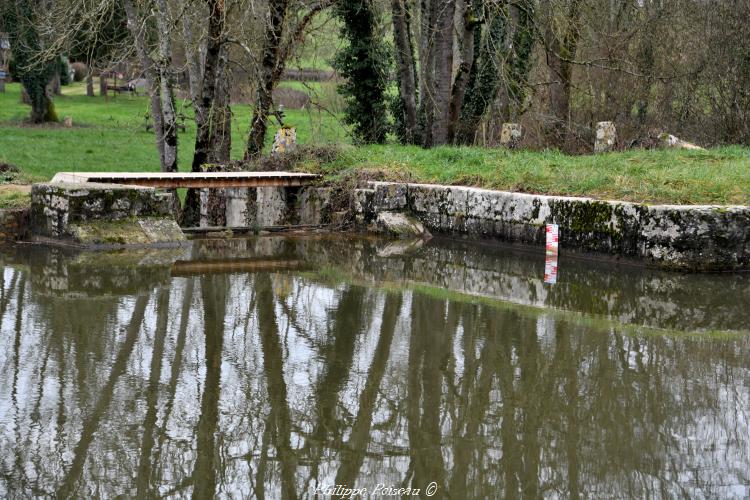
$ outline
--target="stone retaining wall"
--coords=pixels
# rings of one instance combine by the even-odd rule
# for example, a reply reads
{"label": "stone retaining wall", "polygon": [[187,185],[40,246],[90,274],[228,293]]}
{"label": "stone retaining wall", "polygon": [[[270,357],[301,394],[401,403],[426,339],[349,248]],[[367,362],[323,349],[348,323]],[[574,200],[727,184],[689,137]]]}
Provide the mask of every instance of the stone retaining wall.
{"label": "stone retaining wall", "polygon": [[65,241],[82,245],[105,245],[110,246],[133,245],[145,245],[177,242],[185,239],[171,212],[171,195],[157,192],[154,188],[90,183],[79,184],[57,183],[43,183],[32,186],[31,198],[30,227],[33,236]]}
{"label": "stone retaining wall", "polygon": [[560,225],[560,248],[634,258],[660,268],[690,271],[750,270],[750,207],[648,205],[614,201],[603,201],[586,198],[536,195],[497,191],[466,187],[397,183],[371,182],[369,188],[355,190],[355,218],[361,226],[369,226],[381,211],[408,211],[422,221],[429,230],[440,233],[473,235],[477,237],[542,245],[545,240],[544,226],[550,222]]}
{"label": "stone retaining wall", "polygon": [[0,243],[17,241],[22,239],[27,236],[28,228],[29,212],[29,208],[20,208],[18,209],[0,209]]}

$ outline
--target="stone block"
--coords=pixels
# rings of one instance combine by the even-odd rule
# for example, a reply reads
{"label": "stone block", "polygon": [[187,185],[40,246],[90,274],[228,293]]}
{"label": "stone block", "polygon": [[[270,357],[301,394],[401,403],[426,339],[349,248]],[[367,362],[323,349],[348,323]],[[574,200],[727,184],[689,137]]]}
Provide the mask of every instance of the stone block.
{"label": "stone block", "polygon": [[[32,235],[58,239],[67,239],[82,245],[103,244],[134,245],[180,241],[184,238],[171,213],[170,196],[163,196],[153,188],[91,183],[76,184],[60,183],[34,184],[31,194],[30,227]],[[138,220],[164,220],[163,231],[155,229],[146,235]]]}
{"label": "stone block", "polygon": [[[365,212],[377,217],[380,212],[394,211],[383,207],[396,207],[395,211],[411,212],[430,230],[443,233],[480,235],[506,241],[543,244],[545,239],[544,224],[555,223],[560,226],[560,245],[563,250],[571,249],[640,259],[659,268],[695,271],[750,270],[750,207],[738,206],[721,207],[711,206],[654,206],[616,201],[606,201],[575,197],[548,196],[486,190],[477,188],[437,186],[419,184],[371,183],[373,190],[358,190],[354,199],[374,199],[371,210],[364,208],[365,201],[357,202],[357,223],[363,226]],[[408,194],[408,203],[403,202],[403,194]]]}
{"label": "stone block", "polygon": [[503,123],[502,125],[500,141],[501,146],[511,149],[517,149],[523,138],[523,129],[521,125],[517,123]]}
{"label": "stone block", "polygon": [[373,206],[375,210],[379,211],[388,210],[386,211],[401,210],[407,208],[407,184],[379,182],[373,182],[369,184],[374,191],[373,200]]}
{"label": "stone block", "polygon": [[660,206],[648,206],[642,213],[640,228],[640,242],[642,255],[649,263],[672,269],[709,271],[750,269],[750,207],[733,207],[701,206],[691,207],[662,205]]}
{"label": "stone block", "polygon": [[271,156],[277,158],[282,155],[291,152],[295,150],[297,145],[296,130],[294,127],[282,127],[276,132],[273,144],[271,150]]}
{"label": "stone block", "polygon": [[597,122],[594,150],[597,153],[609,152],[615,150],[617,145],[617,137],[616,128],[614,122],[609,121]]}
{"label": "stone block", "polygon": [[226,227],[246,227],[252,225],[253,221],[250,220],[248,206],[248,201],[251,194],[255,195],[254,191],[248,188],[228,188],[224,190],[226,198],[225,213]]}
{"label": "stone block", "polygon": [[287,189],[282,187],[259,187],[257,190],[257,196],[256,200],[257,204],[256,220],[258,225],[262,227],[267,226],[285,225],[288,216],[287,193]]}
{"label": "stone block", "polygon": [[450,187],[429,185],[414,184],[409,186],[408,195],[408,205],[409,209],[416,213],[425,214],[438,214],[447,213],[446,203],[448,202],[448,198]]}
{"label": "stone block", "polygon": [[297,197],[297,213],[298,223],[302,225],[318,225],[326,223],[331,220],[331,204],[332,188],[327,188],[307,187],[299,190]]}
{"label": "stone block", "polygon": [[354,189],[354,210],[355,220],[358,225],[363,226],[368,225],[374,218],[373,203],[373,199],[375,191],[374,189]]}

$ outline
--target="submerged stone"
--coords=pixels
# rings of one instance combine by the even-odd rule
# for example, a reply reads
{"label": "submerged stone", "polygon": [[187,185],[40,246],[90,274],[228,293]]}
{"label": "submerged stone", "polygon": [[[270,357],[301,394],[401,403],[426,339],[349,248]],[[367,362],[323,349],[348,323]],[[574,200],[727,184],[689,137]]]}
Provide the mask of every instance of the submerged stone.
{"label": "submerged stone", "polygon": [[396,235],[402,238],[409,238],[418,237],[423,238],[431,236],[422,223],[414,217],[403,213],[395,212],[382,212],[377,215],[376,226],[382,231]]}

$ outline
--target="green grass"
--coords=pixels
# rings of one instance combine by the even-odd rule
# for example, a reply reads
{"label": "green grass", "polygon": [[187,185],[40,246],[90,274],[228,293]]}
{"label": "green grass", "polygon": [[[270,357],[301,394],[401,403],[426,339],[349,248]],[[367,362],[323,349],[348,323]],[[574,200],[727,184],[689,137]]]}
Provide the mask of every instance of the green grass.
{"label": "green grass", "polygon": [[[578,195],[652,203],[717,204],[750,204],[750,148],[734,146],[701,151],[664,150],[660,151],[637,150],[600,155],[570,156],[554,151],[531,152],[469,147],[443,147],[426,150],[418,147],[386,146],[345,147],[337,161],[320,165],[308,162],[299,167],[322,173],[333,179],[364,170],[375,170],[384,178],[561,195]],[[60,125],[31,126],[26,123],[29,107],[19,103],[20,89],[19,84],[8,84],[6,93],[0,95],[0,160],[22,168],[22,178],[45,181],[59,171],[157,171],[159,167],[153,133],[144,130],[144,116],[148,109],[147,98],[122,95],[108,99],[86,97],[81,83],[63,88],[65,95],[55,98],[59,115],[73,117],[74,128],[66,128]],[[324,112],[286,110],[287,123],[297,127],[299,142],[303,144],[343,143],[348,141],[346,131],[337,117]],[[250,119],[250,106],[233,106],[233,158],[241,158]],[[179,158],[181,167],[187,170],[191,161],[195,129],[192,120],[188,118],[186,132],[180,134]],[[268,144],[277,125],[272,121]],[[179,107],[189,116],[184,102]]]}
{"label": "green grass", "polygon": [[0,209],[13,208],[21,208],[27,206],[29,203],[29,191],[28,186],[6,186],[0,185]]}
{"label": "green grass", "polygon": [[532,193],[579,196],[653,203],[708,204],[733,204],[750,205],[750,148],[736,146],[716,148],[705,151],[667,150],[650,151],[638,150],[598,155],[572,156],[549,150],[538,152],[527,151],[511,152],[506,150],[469,147],[441,147],[428,150],[419,147],[387,146],[346,147],[341,158],[333,163],[319,166],[319,171],[333,177],[341,176],[353,170],[371,169],[381,172],[387,179],[400,179],[431,183],[472,186]]}
{"label": "green grass", "polygon": [[[59,117],[72,116],[74,128],[66,128],[59,124],[40,126],[32,126],[26,123],[30,108],[20,103],[20,84],[8,84],[6,93],[0,94],[0,161],[16,165],[33,180],[47,180],[60,171],[157,171],[159,167],[153,132],[146,132],[144,117],[148,110],[148,98],[119,95],[106,101],[102,97],[86,98],[84,85],[79,84],[63,87],[64,95],[54,98]],[[325,143],[346,141],[347,135],[337,118],[326,113],[312,111],[286,110],[286,123],[297,127],[299,143]],[[242,158],[251,116],[250,106],[233,106],[232,136],[233,141],[232,158]],[[179,101],[179,109],[187,116],[186,131],[179,134],[179,160],[181,168],[189,169],[193,152],[195,128],[187,102]],[[272,120],[267,143],[271,142],[277,124]]]}

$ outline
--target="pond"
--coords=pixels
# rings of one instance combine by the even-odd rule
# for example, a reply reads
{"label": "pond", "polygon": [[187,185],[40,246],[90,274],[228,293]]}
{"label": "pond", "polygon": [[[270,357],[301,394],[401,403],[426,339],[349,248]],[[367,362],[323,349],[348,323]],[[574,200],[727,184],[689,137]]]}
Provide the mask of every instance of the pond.
{"label": "pond", "polygon": [[590,497],[746,497],[750,495],[750,276],[746,274],[700,275],[673,274],[562,255],[556,284],[544,283],[545,255],[529,249],[436,239],[425,244],[320,234],[196,240],[190,248],[95,253],[40,246],[16,246],[0,252],[3,267],[0,302],[0,497],[54,496],[59,497],[325,498],[355,488],[370,495],[413,494],[431,498]]}

